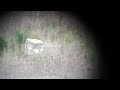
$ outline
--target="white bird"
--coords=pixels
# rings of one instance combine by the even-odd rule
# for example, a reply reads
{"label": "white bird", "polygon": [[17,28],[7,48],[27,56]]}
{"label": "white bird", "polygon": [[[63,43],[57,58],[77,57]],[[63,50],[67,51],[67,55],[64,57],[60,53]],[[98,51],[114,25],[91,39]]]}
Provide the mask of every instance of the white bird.
{"label": "white bird", "polygon": [[43,45],[43,41],[37,39],[33,39],[27,38],[26,41],[26,49],[28,49],[28,53],[31,53],[32,51],[36,53],[38,53],[42,51],[43,50],[42,45]]}
{"label": "white bird", "polygon": [[36,44],[40,43],[44,44],[43,43],[42,41],[37,39],[33,39],[27,38],[26,41]]}

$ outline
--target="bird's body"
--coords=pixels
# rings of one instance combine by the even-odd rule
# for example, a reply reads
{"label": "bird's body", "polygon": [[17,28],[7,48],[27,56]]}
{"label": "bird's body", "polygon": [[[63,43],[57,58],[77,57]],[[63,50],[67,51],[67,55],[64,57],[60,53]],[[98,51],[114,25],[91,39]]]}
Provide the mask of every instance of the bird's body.
{"label": "bird's body", "polygon": [[41,52],[43,49],[42,47],[43,43],[42,41],[37,39],[33,39],[27,38],[26,41],[26,48],[28,51],[28,53],[34,52],[37,53]]}
{"label": "bird's body", "polygon": [[31,39],[27,38],[26,41],[36,44],[40,44],[39,43],[43,44],[44,43],[40,40],[36,39]]}

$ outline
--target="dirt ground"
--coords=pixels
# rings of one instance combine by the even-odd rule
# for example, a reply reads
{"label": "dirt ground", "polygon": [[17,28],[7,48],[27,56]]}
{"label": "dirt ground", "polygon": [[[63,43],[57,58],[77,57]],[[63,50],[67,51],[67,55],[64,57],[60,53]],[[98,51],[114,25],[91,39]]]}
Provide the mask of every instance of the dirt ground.
{"label": "dirt ground", "polygon": [[[82,25],[73,17],[68,15],[63,12],[56,12],[45,11],[41,12],[11,12],[10,14],[6,15],[4,19],[2,21],[0,29],[1,29],[0,34],[8,43],[8,48],[3,51],[3,55],[0,59],[1,60],[0,65],[0,78],[3,79],[46,79],[44,78],[51,79],[81,79],[98,78],[98,70],[97,66],[99,62],[98,61],[98,52],[91,36],[87,33],[85,31]],[[22,44],[22,48],[18,48],[16,44],[15,46],[14,40],[14,36],[16,32],[16,31],[20,31],[27,32],[29,38],[34,38],[42,40],[44,43],[43,47],[43,51],[38,54],[30,55],[26,55],[24,52],[24,45],[25,43]]]}

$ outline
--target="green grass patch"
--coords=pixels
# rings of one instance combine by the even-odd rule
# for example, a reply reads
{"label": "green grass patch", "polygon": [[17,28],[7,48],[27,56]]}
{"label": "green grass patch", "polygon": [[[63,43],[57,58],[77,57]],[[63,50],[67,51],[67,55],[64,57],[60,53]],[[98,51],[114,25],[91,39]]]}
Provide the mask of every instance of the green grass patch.
{"label": "green grass patch", "polygon": [[28,35],[24,32],[17,31],[15,35],[15,38],[16,44],[20,45],[24,43],[25,43],[27,36]]}
{"label": "green grass patch", "polygon": [[3,54],[4,49],[7,48],[7,43],[4,38],[3,39],[0,35],[0,56],[4,55]]}

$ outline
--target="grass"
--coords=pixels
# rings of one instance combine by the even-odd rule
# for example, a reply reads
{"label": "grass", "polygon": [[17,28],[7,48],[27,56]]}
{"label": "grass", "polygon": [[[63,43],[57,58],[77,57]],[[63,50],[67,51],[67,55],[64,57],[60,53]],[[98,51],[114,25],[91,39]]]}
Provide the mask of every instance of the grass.
{"label": "grass", "polygon": [[0,56],[4,55],[3,54],[4,49],[7,48],[7,42],[4,40],[5,39],[0,36]]}
{"label": "grass", "polygon": [[26,40],[27,36],[28,37],[26,32],[21,31],[17,31],[14,38],[15,38],[15,41],[16,45],[19,49],[20,56],[22,53],[22,49],[21,51],[22,44],[24,44]]}
{"label": "grass", "polygon": [[[26,64],[32,62],[32,65],[33,63],[35,67],[31,69],[37,68],[38,69],[44,68],[44,67],[45,65],[46,71],[54,73],[61,72],[59,73],[70,72],[74,72],[75,69],[76,71],[79,64],[79,59],[83,64],[87,59],[89,64],[90,60],[95,56],[89,51],[92,51],[92,48],[87,49],[91,43],[92,42],[88,43],[88,46],[86,46],[87,44],[86,45],[87,40],[85,38],[84,40],[84,35],[82,35],[82,32],[79,32],[80,27],[76,25],[76,23],[69,21],[66,20],[68,19],[62,20],[65,18],[63,18],[60,23],[58,19],[47,18],[46,16],[46,20],[41,18],[40,21],[41,23],[38,22],[30,19],[29,23],[25,23],[26,20],[23,19],[23,21],[20,20],[20,24],[19,22],[18,25],[16,21],[19,21],[19,19],[14,21],[13,23],[16,23],[17,27],[16,25],[17,28],[13,28],[16,26],[14,25],[9,27],[6,31],[9,32],[9,30],[14,31],[12,34],[8,34],[7,38],[5,39],[10,39],[7,41],[9,46],[12,46],[14,50],[13,51],[11,47],[7,48],[9,49],[5,54],[3,58],[3,60],[10,61],[6,64],[9,65],[9,63],[13,62],[16,64],[20,63],[21,64],[20,69],[22,66],[24,70],[24,65],[22,65],[22,62],[26,62]],[[24,44],[27,37],[29,38],[33,38],[42,40],[44,42],[44,46],[46,46],[46,47],[43,52],[38,55],[28,56],[24,54],[26,53],[21,53],[23,57],[19,57],[19,54],[22,50],[20,48],[22,44]],[[2,49],[0,47],[0,51],[3,51],[3,47],[7,46],[6,45],[2,43],[0,46]],[[16,68],[15,66],[15,71],[19,71],[19,66]],[[56,47],[54,48],[48,46],[53,46],[50,44],[54,44],[52,45]],[[85,54],[85,58],[82,58],[83,54],[84,56]],[[4,42],[4,39],[0,41],[1,44],[1,41]],[[9,67],[8,66],[8,70],[5,71],[9,71]],[[40,70],[37,72],[40,73]],[[14,55],[14,51],[15,49],[15,53]],[[52,59],[50,58],[53,57]],[[79,68],[80,69],[83,67]]]}
{"label": "grass", "polygon": [[11,50],[15,53],[20,53],[21,52],[21,48],[22,46],[25,42],[27,37],[28,37],[28,33],[24,31],[18,30],[20,31],[15,31],[17,32],[13,33],[13,35],[11,35],[7,41],[8,43],[8,50]]}
{"label": "grass", "polygon": [[17,31],[15,35],[15,38],[16,44],[20,45],[24,43],[25,43],[26,37],[27,39],[27,34],[24,32]]}

